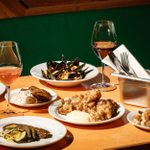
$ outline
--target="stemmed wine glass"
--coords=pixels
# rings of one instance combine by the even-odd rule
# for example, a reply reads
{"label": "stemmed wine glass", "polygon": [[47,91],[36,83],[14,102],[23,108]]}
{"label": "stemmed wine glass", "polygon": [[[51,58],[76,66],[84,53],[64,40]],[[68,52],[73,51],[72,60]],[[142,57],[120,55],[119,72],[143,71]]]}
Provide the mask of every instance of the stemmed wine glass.
{"label": "stemmed wine glass", "polygon": [[[108,20],[99,20],[95,22],[92,34],[91,42],[92,50],[94,51],[98,58],[102,60],[103,59],[112,51],[117,47],[117,37],[114,24],[112,21]],[[105,64],[101,62],[102,64],[102,78],[100,83],[95,83],[90,86],[93,88],[99,88],[101,90],[105,91],[114,90],[112,89],[116,88],[114,84],[109,83],[104,80],[105,72]]]}
{"label": "stemmed wine glass", "polygon": [[2,115],[10,115],[18,113],[14,111],[15,110],[10,109],[10,102],[9,104],[10,98],[10,86],[21,74],[23,65],[21,60],[20,53],[18,48],[18,44],[16,42],[12,41],[4,41],[0,42],[0,81],[6,86],[7,90],[7,104],[6,109],[2,110],[0,113]]}

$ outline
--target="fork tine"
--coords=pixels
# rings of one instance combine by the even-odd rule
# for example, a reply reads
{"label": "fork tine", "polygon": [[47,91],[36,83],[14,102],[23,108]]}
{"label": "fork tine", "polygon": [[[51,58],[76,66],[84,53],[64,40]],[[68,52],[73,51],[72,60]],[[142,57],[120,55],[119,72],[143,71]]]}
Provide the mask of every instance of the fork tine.
{"label": "fork tine", "polygon": [[124,53],[123,53],[120,55],[121,59],[122,65],[125,66],[124,55]]}
{"label": "fork tine", "polygon": [[124,66],[128,66],[129,65],[128,58],[128,54],[125,52],[123,52],[121,56],[122,62]]}
{"label": "fork tine", "polygon": [[125,66],[127,66],[126,56],[124,52],[122,56],[123,56],[123,61]]}
{"label": "fork tine", "polygon": [[128,59],[128,55],[125,51],[123,54],[125,61],[129,60]]}
{"label": "fork tine", "polygon": [[125,67],[129,74],[134,76],[137,77],[137,74],[136,73],[132,67],[130,67],[129,56],[127,53],[128,52],[123,52],[121,56],[121,61],[123,66]]}

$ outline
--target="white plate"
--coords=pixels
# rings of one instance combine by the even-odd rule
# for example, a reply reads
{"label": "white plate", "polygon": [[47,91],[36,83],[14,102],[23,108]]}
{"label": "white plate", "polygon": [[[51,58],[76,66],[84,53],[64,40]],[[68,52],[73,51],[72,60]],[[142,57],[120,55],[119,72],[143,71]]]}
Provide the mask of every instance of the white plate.
{"label": "white plate", "polygon": [[[98,69],[92,65],[88,64],[85,65],[83,69],[87,67],[89,67],[87,71],[93,69],[93,71],[92,71],[86,75],[84,79],[78,80],[70,80],[66,81],[58,80],[53,80],[47,79],[42,76],[41,69],[44,70],[48,69],[47,68],[46,63],[42,63],[42,64],[37,65],[31,68],[30,72],[33,77],[34,75],[34,77],[47,82],[48,83],[54,86],[61,87],[71,87],[76,86],[82,83],[83,82],[87,81],[97,76],[99,73]],[[80,62],[81,64],[84,62]]]}
{"label": "white plate", "polygon": [[[139,110],[134,110],[136,111],[132,111],[128,113],[127,118],[128,121],[135,126],[145,130],[150,130],[150,127],[145,126],[141,125],[138,124],[133,121],[133,117],[137,114]],[[140,110],[143,111],[144,111],[144,109]]]}
{"label": "white plate", "polygon": [[22,149],[29,148],[33,148],[45,146],[56,142],[60,140],[66,135],[66,131],[67,131],[65,127],[60,123],[54,120],[48,118],[32,116],[19,116],[17,117],[13,117],[5,118],[0,120],[0,133],[2,130],[3,126],[7,125],[8,124],[15,123],[31,125],[32,126],[42,128],[47,130],[51,132],[53,136],[51,138],[45,139],[41,139],[38,141],[33,142],[29,143],[13,143],[9,142],[2,137],[0,137],[0,145],[3,145],[8,147],[19,148],[24,148]]}
{"label": "white plate", "polygon": [[61,121],[74,124],[81,125],[95,125],[107,123],[114,121],[118,119],[124,115],[125,111],[125,110],[124,106],[119,103],[118,102],[119,107],[117,116],[114,117],[110,119],[102,121],[92,122],[87,122],[89,123],[85,122],[81,123],[83,122],[73,122],[73,121],[68,119],[67,116],[59,114],[57,110],[58,105],[61,104],[61,101],[59,100],[54,102],[49,106],[48,110],[49,114],[53,116],[55,118]]}
{"label": "white plate", "polygon": [[2,95],[6,89],[6,88],[1,82],[0,84],[0,95]]}
{"label": "white plate", "polygon": [[[52,96],[52,98],[48,101],[40,103],[30,104],[20,104],[16,102],[12,101],[11,100],[11,96],[15,94],[20,93],[18,92],[22,89],[20,88],[12,90],[11,89],[10,96],[10,103],[11,103],[18,106],[25,107],[37,107],[45,105],[50,103],[57,98],[57,94],[53,91],[52,90],[44,89],[45,90],[51,94]],[[5,94],[5,99],[7,99],[7,94]]]}

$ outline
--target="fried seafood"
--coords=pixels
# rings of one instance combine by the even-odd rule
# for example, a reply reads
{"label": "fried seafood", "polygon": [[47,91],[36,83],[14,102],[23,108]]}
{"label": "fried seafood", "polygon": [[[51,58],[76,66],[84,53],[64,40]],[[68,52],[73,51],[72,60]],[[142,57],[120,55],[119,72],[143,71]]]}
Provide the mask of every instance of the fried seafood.
{"label": "fried seafood", "polygon": [[90,107],[95,107],[96,109],[95,104],[96,102],[97,104],[97,100],[101,97],[101,94],[99,90],[92,90],[94,91],[84,93],[84,94],[77,95],[71,96],[73,97],[63,99],[61,100],[62,104],[58,107],[58,112],[61,114],[65,115],[70,112],[74,110],[76,110],[88,112],[88,109],[92,108]]}
{"label": "fried seafood", "polygon": [[106,120],[111,118],[117,115],[117,111],[119,107],[119,105],[111,99],[99,99],[99,100],[96,106],[96,113],[91,113],[93,112],[89,113],[93,116],[91,117],[95,119],[93,120]]}
{"label": "fried seafood", "polygon": [[63,114],[61,115],[66,115],[71,112],[76,110],[79,111],[88,113],[90,116],[90,121],[106,120],[111,118],[115,116],[117,113],[117,109],[118,111],[119,106],[116,102],[110,99],[101,99],[101,94],[99,90],[93,90],[88,92],[87,92],[83,94],[75,95],[69,98],[62,99],[61,101],[61,105],[57,107],[58,113]]}
{"label": "fried seafood", "polygon": [[138,113],[133,117],[133,121],[137,124],[144,126],[150,127],[150,109],[146,109],[145,111],[138,111]]}

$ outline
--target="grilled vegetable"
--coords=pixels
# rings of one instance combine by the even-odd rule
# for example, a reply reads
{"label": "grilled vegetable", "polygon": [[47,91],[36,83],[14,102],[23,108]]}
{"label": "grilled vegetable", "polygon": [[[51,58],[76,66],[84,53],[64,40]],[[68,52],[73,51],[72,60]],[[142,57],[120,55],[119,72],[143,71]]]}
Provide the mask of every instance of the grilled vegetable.
{"label": "grilled vegetable", "polygon": [[85,77],[88,73],[92,71],[93,70],[88,70],[88,67],[83,70],[83,68],[84,68],[86,64],[85,63],[81,64],[80,63],[79,59],[77,58],[76,58],[72,61],[67,62],[64,56],[63,54],[60,62],[50,61],[47,62],[47,69],[45,70],[41,70],[43,77],[48,79],[55,80],[77,80],[85,78]]}
{"label": "grilled vegetable", "polygon": [[25,131],[21,132],[19,132],[15,131],[18,132],[14,135],[14,139],[12,139],[16,142],[19,142],[25,139],[26,137],[26,132]]}
{"label": "grilled vegetable", "polygon": [[31,126],[22,124],[9,124],[3,127],[3,131],[0,134],[0,136],[4,137],[4,138],[8,141],[19,143],[27,143],[37,141],[44,138],[48,138],[52,137],[52,134],[48,131],[44,129]]}
{"label": "grilled vegetable", "polygon": [[2,136],[9,141],[19,142],[20,141],[24,140],[26,137],[26,132],[21,128],[17,128],[19,127],[15,124],[11,124],[9,125],[4,127],[4,131],[2,132]]}

